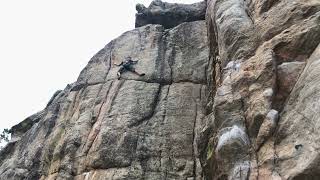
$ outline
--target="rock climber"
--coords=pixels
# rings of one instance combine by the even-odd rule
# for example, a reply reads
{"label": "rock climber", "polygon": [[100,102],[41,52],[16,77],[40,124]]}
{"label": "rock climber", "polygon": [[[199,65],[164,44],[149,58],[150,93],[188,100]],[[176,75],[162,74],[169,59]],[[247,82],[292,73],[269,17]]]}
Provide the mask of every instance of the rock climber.
{"label": "rock climber", "polygon": [[121,74],[125,72],[125,71],[129,71],[133,73],[138,75],[139,76],[143,76],[146,74],[144,73],[140,73],[136,72],[134,67],[132,66],[136,64],[137,64],[138,60],[134,61],[132,59],[129,55],[128,57],[126,57],[124,61],[119,64],[114,63],[114,65],[119,66],[121,66],[119,70],[118,69],[117,77],[118,75],[118,80],[120,80],[121,76]]}

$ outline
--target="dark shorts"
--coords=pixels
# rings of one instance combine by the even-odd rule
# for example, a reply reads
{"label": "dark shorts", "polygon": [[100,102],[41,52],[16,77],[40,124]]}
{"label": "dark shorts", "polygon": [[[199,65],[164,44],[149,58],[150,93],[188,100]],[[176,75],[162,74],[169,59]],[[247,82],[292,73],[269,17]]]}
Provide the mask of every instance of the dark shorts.
{"label": "dark shorts", "polygon": [[133,66],[129,65],[124,65],[126,66],[121,66],[119,70],[120,73],[122,73],[126,71],[129,71],[134,72],[135,70]]}

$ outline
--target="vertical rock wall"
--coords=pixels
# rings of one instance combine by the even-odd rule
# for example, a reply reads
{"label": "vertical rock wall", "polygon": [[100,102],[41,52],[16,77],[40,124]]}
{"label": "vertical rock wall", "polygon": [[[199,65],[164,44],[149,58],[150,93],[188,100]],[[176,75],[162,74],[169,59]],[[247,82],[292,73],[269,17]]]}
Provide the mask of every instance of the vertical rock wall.
{"label": "vertical rock wall", "polygon": [[[54,97],[37,121],[30,120],[35,124],[25,133],[18,133],[15,142],[11,142],[5,149],[11,153],[1,152],[0,171],[0,179],[14,180],[23,179],[44,179],[48,180],[59,179],[93,180],[106,179],[193,179],[201,176],[201,168],[194,139],[195,135],[195,126],[205,115],[207,89],[206,80],[208,64],[208,52],[205,21],[196,21],[188,23],[184,23],[170,30],[166,30],[160,25],[148,25],[125,33],[111,42],[93,57],[80,75],[76,82],[68,86]],[[146,73],[145,77],[139,77],[129,72],[123,73],[123,79],[117,80],[116,74],[118,69],[113,63],[120,63],[127,55],[140,62],[135,67],[137,71]]]}
{"label": "vertical rock wall", "polygon": [[303,1],[299,0],[281,0],[277,1],[269,0],[207,0],[207,19],[210,53],[210,57],[213,61],[214,70],[212,74],[215,81],[213,88],[214,95],[213,99],[212,114],[203,122],[199,132],[198,145],[202,153],[201,162],[204,167],[204,176],[209,179],[319,179],[318,168],[319,161],[316,143],[319,139],[315,129],[320,122],[317,88],[318,81],[316,68],[319,57],[318,50],[315,50],[320,41],[320,2],[316,0]]}

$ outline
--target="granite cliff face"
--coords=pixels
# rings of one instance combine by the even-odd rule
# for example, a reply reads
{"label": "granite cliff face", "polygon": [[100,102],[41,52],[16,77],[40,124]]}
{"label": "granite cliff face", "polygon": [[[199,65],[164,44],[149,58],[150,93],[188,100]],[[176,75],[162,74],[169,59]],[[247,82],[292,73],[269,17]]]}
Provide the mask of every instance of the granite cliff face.
{"label": "granite cliff face", "polygon": [[[78,179],[189,179],[201,175],[201,166],[198,157],[194,140],[196,123],[205,116],[207,85],[206,85],[209,51],[207,44],[207,35],[205,21],[196,21],[181,24],[167,31],[162,25],[147,25],[125,33],[108,44],[92,58],[75,83],[69,85],[62,91],[56,93],[44,111],[37,115],[32,116],[12,129],[15,142],[9,144],[1,155],[0,179]],[[128,72],[123,74],[123,79],[118,80],[116,74],[119,68],[113,64],[122,62],[127,55],[140,62],[135,67],[137,71],[144,72],[146,76],[140,77]]]}
{"label": "granite cliff face", "polygon": [[[0,179],[16,180],[23,179],[40,179],[45,180],[64,179],[87,180],[118,179],[208,179],[320,179],[320,135],[318,131],[320,124],[320,0],[209,0],[191,5],[170,4],[156,0],[147,8],[141,5],[137,5],[136,29],[127,32],[108,44],[91,59],[75,83],[69,84],[64,90],[56,92],[44,110],[28,118],[11,129],[13,137],[12,141],[0,152]],[[123,74],[123,79],[117,80],[116,74],[119,68],[112,63],[120,63],[127,55],[139,61],[135,69],[146,74],[143,78],[128,72]]]}
{"label": "granite cliff face", "polygon": [[319,135],[316,129],[320,123],[320,105],[318,88],[320,71],[316,70],[320,60],[319,52],[320,32],[320,1],[316,0],[214,0],[208,0],[207,17],[208,32],[210,45],[210,57],[214,63],[214,70],[213,74],[215,81],[212,112],[200,134],[200,144],[204,174],[210,179],[319,179]]}

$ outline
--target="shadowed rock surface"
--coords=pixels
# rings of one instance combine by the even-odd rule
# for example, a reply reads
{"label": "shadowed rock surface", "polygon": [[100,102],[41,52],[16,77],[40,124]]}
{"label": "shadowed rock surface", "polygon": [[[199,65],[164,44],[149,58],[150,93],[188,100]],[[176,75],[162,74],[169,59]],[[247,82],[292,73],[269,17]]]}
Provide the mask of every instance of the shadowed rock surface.
{"label": "shadowed rock surface", "polygon": [[206,2],[204,1],[192,4],[182,4],[162,2],[161,0],[153,0],[147,9],[143,4],[136,4],[136,10],[137,10],[135,27],[140,27],[149,24],[159,24],[166,28],[171,28],[176,26],[184,22],[188,22],[200,20],[204,20],[206,11]]}
{"label": "shadowed rock surface", "polygon": [[[57,180],[68,179],[82,180],[123,179],[187,179],[207,180],[244,179],[307,180],[320,179],[320,135],[318,130],[320,125],[320,0],[209,0],[191,5],[171,4],[156,0],[147,8],[137,4],[137,13],[136,29],[127,32],[111,42],[95,55],[80,74],[78,80],[55,94],[44,110],[34,115],[12,128],[14,138],[0,153],[0,179],[16,180],[25,179]],[[117,80],[118,67],[111,65],[115,63],[119,64],[127,55],[140,62],[135,66],[137,71],[146,73],[142,78],[129,72],[124,73],[121,80]],[[195,21],[203,18],[206,12],[206,21]]]}

